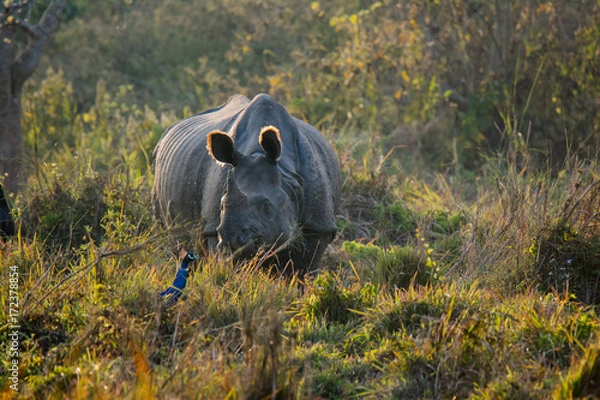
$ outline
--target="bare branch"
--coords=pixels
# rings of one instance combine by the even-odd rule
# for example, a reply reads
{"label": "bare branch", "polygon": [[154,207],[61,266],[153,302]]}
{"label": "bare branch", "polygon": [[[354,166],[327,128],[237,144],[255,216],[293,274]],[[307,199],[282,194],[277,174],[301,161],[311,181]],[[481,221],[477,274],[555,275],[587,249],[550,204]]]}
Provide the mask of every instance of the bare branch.
{"label": "bare branch", "polygon": [[29,34],[29,43],[27,47],[15,60],[11,66],[12,84],[12,89],[13,95],[21,90],[24,83],[34,72],[39,62],[40,58],[49,36],[57,30],[66,5],[66,0],[53,0],[44,13],[38,24],[32,27],[24,21],[20,21],[16,24]]}
{"label": "bare branch", "polygon": [[58,28],[61,20],[63,16],[64,10],[66,6],[66,0],[54,0],[48,7],[44,13],[37,26],[42,33],[48,36],[55,32]]}
{"label": "bare branch", "polygon": [[35,35],[35,28],[36,27],[32,26],[23,19],[16,19],[14,23],[26,33],[31,37],[31,36]]}

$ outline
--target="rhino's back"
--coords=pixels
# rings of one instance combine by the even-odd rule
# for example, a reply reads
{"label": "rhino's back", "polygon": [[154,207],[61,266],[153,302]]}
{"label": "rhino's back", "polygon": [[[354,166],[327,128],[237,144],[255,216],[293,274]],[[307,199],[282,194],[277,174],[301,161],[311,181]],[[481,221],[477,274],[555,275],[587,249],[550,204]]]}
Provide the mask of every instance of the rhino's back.
{"label": "rhino's back", "polygon": [[[215,130],[226,131],[249,102],[245,96],[237,95],[230,98],[227,103],[216,108],[208,110],[178,122],[169,128],[160,139],[154,151],[155,165],[155,174],[152,194],[153,206],[157,217],[167,223],[173,222],[176,218],[180,218],[181,222],[206,220],[206,214],[210,213],[218,215],[218,204],[213,204],[212,197],[202,196],[205,192],[217,190],[222,192],[223,180],[221,176],[223,169],[216,164],[207,153],[206,148],[207,134]],[[219,221],[203,221],[209,225],[216,225]],[[206,225],[205,229],[212,228]]]}

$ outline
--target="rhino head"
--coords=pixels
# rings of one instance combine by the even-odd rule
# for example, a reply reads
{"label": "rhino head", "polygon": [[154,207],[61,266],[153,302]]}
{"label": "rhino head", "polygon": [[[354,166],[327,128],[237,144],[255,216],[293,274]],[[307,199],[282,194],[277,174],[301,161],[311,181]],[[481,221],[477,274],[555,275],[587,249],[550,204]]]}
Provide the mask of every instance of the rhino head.
{"label": "rhino head", "polygon": [[282,144],[279,130],[271,125],[261,129],[258,138],[260,150],[251,154],[244,155],[235,148],[234,138],[223,132],[215,130],[208,135],[207,148],[211,156],[221,164],[232,166],[228,174],[225,193],[221,200],[220,224],[217,228],[220,248],[227,248],[244,257],[253,255],[261,248],[271,250],[288,243],[294,239],[298,228],[300,189],[298,184],[292,185],[284,179],[278,165],[281,156]]}

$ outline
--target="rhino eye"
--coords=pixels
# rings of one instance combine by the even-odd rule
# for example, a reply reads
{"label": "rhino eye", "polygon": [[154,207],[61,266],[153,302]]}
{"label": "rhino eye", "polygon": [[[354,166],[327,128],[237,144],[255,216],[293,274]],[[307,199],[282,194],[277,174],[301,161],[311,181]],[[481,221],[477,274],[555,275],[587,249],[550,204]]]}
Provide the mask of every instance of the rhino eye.
{"label": "rhino eye", "polygon": [[268,216],[272,214],[273,207],[269,199],[264,198],[266,199],[263,199],[259,202],[258,207],[259,211],[264,215]]}

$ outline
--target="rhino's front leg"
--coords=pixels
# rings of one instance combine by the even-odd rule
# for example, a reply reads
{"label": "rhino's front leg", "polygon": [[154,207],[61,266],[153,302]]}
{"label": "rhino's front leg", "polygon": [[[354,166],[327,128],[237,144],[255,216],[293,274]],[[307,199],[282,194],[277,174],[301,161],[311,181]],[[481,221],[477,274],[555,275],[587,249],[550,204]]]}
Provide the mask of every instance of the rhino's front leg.
{"label": "rhino's front leg", "polygon": [[205,249],[210,252],[216,252],[218,243],[219,243],[219,239],[216,233],[214,234],[204,235],[204,241]]}
{"label": "rhino's front leg", "polygon": [[[292,260],[292,265],[287,264],[285,271],[287,273],[296,273],[301,277],[313,271],[318,268],[318,263],[330,242],[335,234],[321,234],[311,233],[304,236],[301,243],[288,252],[288,261]],[[286,264],[282,263],[282,267]]]}

